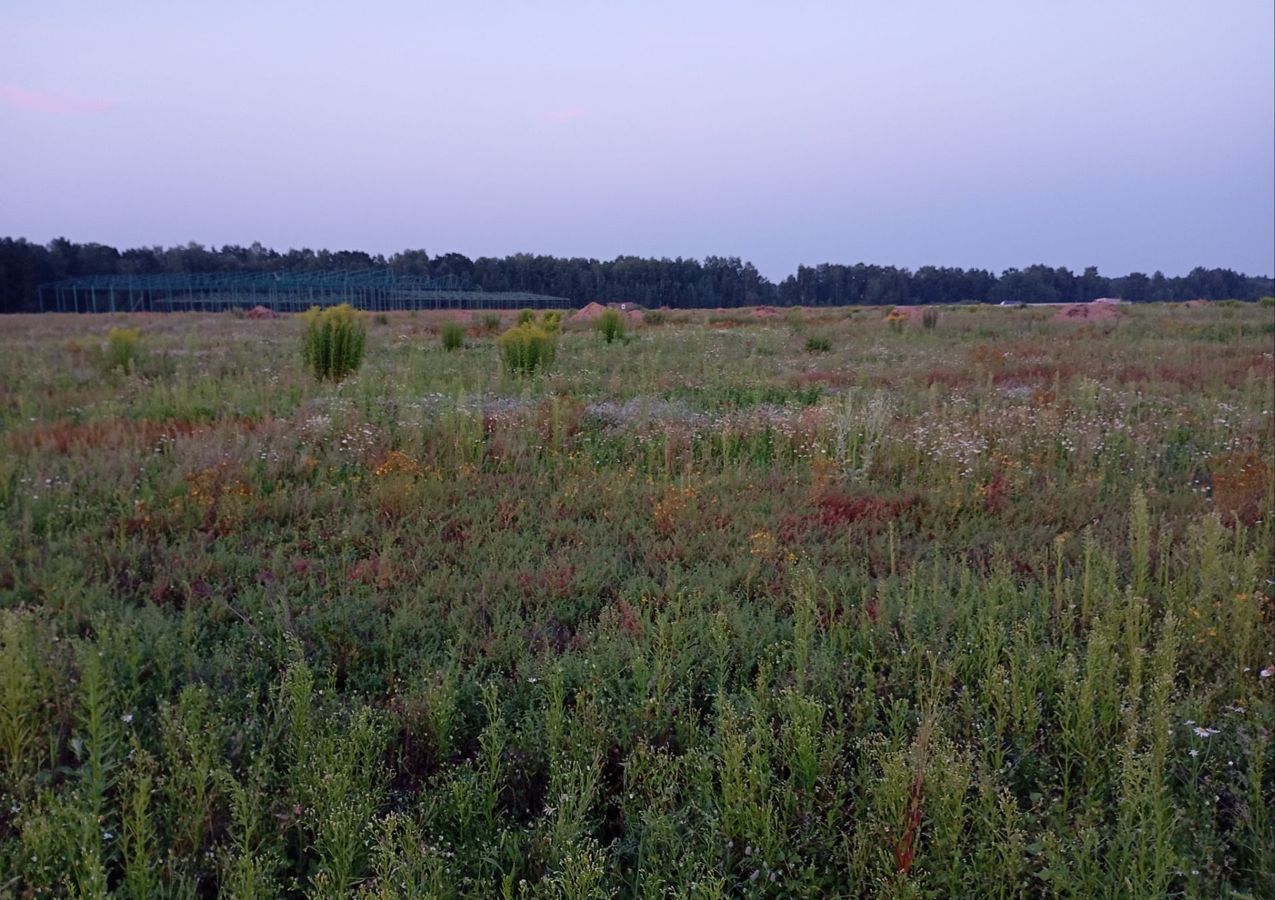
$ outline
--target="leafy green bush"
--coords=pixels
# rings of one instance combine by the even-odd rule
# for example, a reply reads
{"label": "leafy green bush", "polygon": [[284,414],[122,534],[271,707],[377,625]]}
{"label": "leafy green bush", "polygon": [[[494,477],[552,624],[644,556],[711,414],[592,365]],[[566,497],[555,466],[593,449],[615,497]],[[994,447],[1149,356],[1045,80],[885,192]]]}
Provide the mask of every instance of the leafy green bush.
{"label": "leafy green bush", "polygon": [[304,314],[305,328],[303,339],[303,361],[316,379],[338,382],[359,368],[363,358],[366,339],[366,326],[359,311],[347,303],[327,308],[313,307]]}
{"label": "leafy green bush", "polygon": [[596,319],[595,326],[607,343],[611,343],[624,337],[625,329],[624,318],[619,311],[612,309],[607,309]]}
{"label": "leafy green bush", "polygon": [[440,338],[444,350],[449,351],[460,349],[464,346],[465,338],[465,328],[460,322],[453,320],[444,322],[440,330]]}
{"label": "leafy green bush", "polygon": [[556,310],[548,310],[542,316],[541,323],[541,327],[551,334],[555,334],[561,332],[561,313]]}
{"label": "leafy green bush", "polygon": [[104,358],[104,366],[109,373],[118,370],[131,375],[136,369],[141,357],[141,332],[134,328],[112,327],[108,333]]}
{"label": "leafy green bush", "polygon": [[487,312],[482,315],[479,320],[479,328],[486,334],[492,334],[499,330],[501,323],[501,318],[499,314],[494,312]]}
{"label": "leafy green bush", "polygon": [[517,319],[517,325],[533,324],[535,319],[535,314],[533,310],[529,309],[524,309],[519,312]]}
{"label": "leafy green bush", "polygon": [[648,310],[643,315],[644,324],[651,326],[658,326],[666,323],[666,317],[664,312],[660,310]]}
{"label": "leafy green bush", "polygon": [[831,342],[829,338],[825,336],[810,336],[805,343],[805,348],[807,352],[818,353],[829,352],[831,349]]}
{"label": "leafy green bush", "polygon": [[1275,307],[1275,296],[1267,296],[1261,298],[1259,302],[1263,308],[1268,308]]}
{"label": "leafy green bush", "polygon": [[543,370],[552,363],[556,350],[556,337],[541,327],[531,323],[525,323],[512,327],[499,337],[499,343],[502,359],[507,371],[519,375],[531,375],[538,369]]}

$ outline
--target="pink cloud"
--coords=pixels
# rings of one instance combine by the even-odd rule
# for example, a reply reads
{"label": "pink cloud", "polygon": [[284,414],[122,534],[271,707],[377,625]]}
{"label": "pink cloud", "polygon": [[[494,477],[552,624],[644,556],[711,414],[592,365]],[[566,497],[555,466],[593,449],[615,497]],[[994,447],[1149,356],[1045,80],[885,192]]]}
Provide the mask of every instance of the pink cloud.
{"label": "pink cloud", "polygon": [[586,109],[578,105],[574,105],[560,108],[550,112],[545,116],[545,120],[552,124],[560,124],[585,117],[588,113]]}
{"label": "pink cloud", "polygon": [[0,84],[0,105],[41,113],[57,115],[79,115],[105,112],[119,105],[117,100],[78,97],[38,90],[31,90],[12,85]]}

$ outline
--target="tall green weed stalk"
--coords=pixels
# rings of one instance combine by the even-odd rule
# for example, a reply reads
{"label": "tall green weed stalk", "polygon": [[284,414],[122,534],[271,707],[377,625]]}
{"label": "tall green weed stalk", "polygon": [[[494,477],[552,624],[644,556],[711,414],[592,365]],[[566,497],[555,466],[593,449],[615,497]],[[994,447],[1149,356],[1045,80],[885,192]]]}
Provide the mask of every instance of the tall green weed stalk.
{"label": "tall green weed stalk", "polygon": [[348,304],[324,308],[313,307],[304,314],[303,358],[305,365],[317,380],[338,382],[357,371],[364,357],[366,338],[366,325],[360,312]]}

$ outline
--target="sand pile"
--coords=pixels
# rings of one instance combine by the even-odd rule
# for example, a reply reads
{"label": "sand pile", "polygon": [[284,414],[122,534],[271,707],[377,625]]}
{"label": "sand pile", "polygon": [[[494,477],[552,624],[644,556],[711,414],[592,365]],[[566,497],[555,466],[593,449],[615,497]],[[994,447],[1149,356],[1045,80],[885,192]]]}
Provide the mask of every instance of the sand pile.
{"label": "sand pile", "polygon": [[275,311],[262,305],[257,305],[244,314],[245,318],[252,319],[273,319],[278,318],[279,314]]}

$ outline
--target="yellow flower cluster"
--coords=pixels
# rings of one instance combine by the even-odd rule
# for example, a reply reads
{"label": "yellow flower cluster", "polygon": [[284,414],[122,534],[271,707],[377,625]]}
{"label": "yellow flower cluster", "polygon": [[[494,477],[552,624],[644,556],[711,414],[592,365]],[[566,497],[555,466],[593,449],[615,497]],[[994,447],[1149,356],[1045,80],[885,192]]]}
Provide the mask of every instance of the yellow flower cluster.
{"label": "yellow flower cluster", "polygon": [[384,478],[394,476],[400,476],[417,477],[423,474],[423,469],[419,462],[410,456],[400,451],[395,450],[388,453],[382,462],[374,468],[373,473],[376,477]]}
{"label": "yellow flower cluster", "polygon": [[655,503],[654,514],[655,522],[659,530],[666,533],[672,530],[677,519],[697,496],[696,490],[691,487],[681,487],[673,485],[666,488],[663,497]]}

